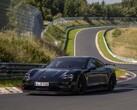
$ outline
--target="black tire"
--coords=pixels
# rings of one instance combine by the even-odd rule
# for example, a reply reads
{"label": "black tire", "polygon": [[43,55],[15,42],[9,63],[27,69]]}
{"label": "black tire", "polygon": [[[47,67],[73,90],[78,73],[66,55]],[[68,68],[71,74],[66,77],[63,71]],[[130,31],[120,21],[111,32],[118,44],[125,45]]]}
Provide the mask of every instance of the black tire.
{"label": "black tire", "polygon": [[116,77],[113,75],[112,74],[110,78],[107,86],[109,88],[106,90],[110,91],[114,91],[113,90],[116,84]]}
{"label": "black tire", "polygon": [[86,90],[87,85],[86,80],[84,76],[79,76],[76,82],[76,86],[75,93],[79,95],[83,94],[87,91]]}

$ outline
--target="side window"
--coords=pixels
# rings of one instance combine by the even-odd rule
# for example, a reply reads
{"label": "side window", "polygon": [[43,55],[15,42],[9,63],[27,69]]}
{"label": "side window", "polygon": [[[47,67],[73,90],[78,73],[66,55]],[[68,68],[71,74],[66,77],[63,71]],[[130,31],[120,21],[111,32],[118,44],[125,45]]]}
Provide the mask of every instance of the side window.
{"label": "side window", "polygon": [[95,63],[96,67],[103,67],[104,65],[104,63],[97,59],[95,59]]}
{"label": "side window", "polygon": [[91,68],[92,66],[96,66],[95,63],[96,62],[92,59],[90,59],[87,65],[87,68]]}

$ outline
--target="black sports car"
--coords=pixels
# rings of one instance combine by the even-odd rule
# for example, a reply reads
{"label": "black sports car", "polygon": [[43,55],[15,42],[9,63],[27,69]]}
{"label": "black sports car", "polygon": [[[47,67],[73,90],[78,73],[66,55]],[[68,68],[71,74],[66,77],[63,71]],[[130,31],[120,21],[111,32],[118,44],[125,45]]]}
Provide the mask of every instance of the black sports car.
{"label": "black sports car", "polygon": [[109,67],[105,64],[96,58],[85,56],[68,57],[64,56],[66,57],[60,57],[55,59],[45,67],[43,68],[38,68],[30,70],[25,76],[23,80],[23,86],[22,84],[23,90],[24,92],[31,93],[48,93],[54,93],[52,92],[59,93],[66,92],[78,94],[82,94],[86,92],[91,90],[106,89],[110,91],[112,91],[114,88],[116,84],[116,78],[115,73],[113,68]]}

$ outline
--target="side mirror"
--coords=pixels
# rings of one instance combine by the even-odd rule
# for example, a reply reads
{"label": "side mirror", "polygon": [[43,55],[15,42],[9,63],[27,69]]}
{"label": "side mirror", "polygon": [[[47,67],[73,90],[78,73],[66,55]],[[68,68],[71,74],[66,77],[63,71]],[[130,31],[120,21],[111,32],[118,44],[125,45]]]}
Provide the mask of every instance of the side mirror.
{"label": "side mirror", "polygon": [[94,66],[93,64],[90,68],[90,70],[95,70],[96,68],[95,64]]}
{"label": "side mirror", "polygon": [[46,64],[42,66],[42,68],[46,68],[47,66],[47,64]]}
{"label": "side mirror", "polygon": [[113,67],[117,66],[114,64],[105,64],[105,66]]}
{"label": "side mirror", "polygon": [[95,70],[97,68],[95,67],[97,66],[93,65],[87,69],[89,70],[87,71]]}

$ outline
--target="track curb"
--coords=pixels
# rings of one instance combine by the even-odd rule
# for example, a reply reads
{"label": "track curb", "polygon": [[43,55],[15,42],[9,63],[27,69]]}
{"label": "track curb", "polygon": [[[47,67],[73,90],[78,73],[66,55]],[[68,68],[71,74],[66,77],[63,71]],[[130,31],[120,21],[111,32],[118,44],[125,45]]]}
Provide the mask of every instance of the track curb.
{"label": "track curb", "polygon": [[0,87],[0,95],[3,94],[9,94],[22,93],[22,92],[21,88],[15,87]]}
{"label": "track curb", "polygon": [[132,72],[128,71],[126,71],[125,75],[121,76],[118,78],[117,79],[118,83],[124,82],[135,78],[136,76],[136,74]]}

